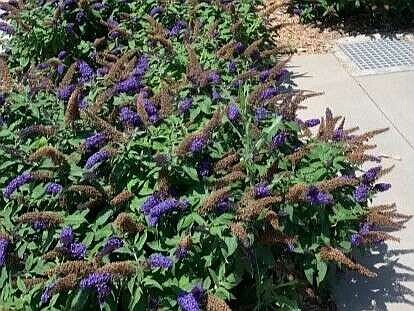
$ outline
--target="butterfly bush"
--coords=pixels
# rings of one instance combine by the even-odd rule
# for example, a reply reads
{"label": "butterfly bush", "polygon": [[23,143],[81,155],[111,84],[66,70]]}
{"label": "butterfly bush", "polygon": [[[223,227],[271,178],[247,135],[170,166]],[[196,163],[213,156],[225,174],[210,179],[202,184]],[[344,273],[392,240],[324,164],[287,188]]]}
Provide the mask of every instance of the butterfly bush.
{"label": "butterfly bush", "polygon": [[[277,57],[264,25],[265,16],[259,17],[255,11],[259,1],[110,1],[67,1],[18,2],[3,6],[10,11],[2,31],[13,32],[8,53],[0,58],[2,85],[0,100],[2,142],[0,148],[0,230],[1,306],[8,309],[139,310],[237,310],[320,309],[329,293],[328,269],[348,269],[368,277],[376,277],[376,267],[365,267],[354,261],[351,253],[399,239],[388,231],[401,228],[408,217],[397,212],[395,205],[371,206],[376,193],[387,191],[392,186],[382,179],[389,171],[368,141],[383,130],[360,133],[347,129],[343,119],[327,109],[324,115],[302,121],[297,114],[302,102],[313,93],[295,89],[282,60]],[[303,287],[311,289],[317,297],[310,297]]]}

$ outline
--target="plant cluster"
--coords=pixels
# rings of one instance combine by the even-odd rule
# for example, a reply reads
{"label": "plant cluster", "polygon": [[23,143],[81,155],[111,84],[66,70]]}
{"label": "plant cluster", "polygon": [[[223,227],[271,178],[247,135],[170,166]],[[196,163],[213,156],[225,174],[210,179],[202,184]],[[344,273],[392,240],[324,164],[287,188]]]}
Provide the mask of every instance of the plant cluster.
{"label": "plant cluster", "polygon": [[395,205],[368,207],[368,202],[376,193],[388,190],[391,185],[376,181],[390,169],[376,165],[365,172],[360,169],[362,162],[381,162],[381,157],[371,154],[369,140],[384,130],[356,134],[356,129],[346,129],[342,118],[334,116],[329,109],[321,119],[300,120],[296,115],[302,101],[314,94],[292,89],[284,61],[280,61],[255,10],[257,3],[249,0],[179,1],[99,1],[76,0],[20,2],[14,0],[0,5],[9,12],[3,30],[13,34],[9,53],[0,59],[1,78],[0,183],[0,266],[1,306],[15,310],[218,310],[295,310],[319,304],[318,297],[324,297],[328,267],[346,267],[370,278],[376,273],[350,259],[351,250],[397,239],[382,229],[400,229],[407,217],[396,212]]}
{"label": "plant cluster", "polygon": [[300,15],[302,20],[306,21],[319,20],[326,20],[334,18],[351,16],[357,14],[369,14],[375,24],[381,21],[390,22],[396,24],[406,24],[411,25],[414,21],[414,1],[398,0],[397,1],[391,0],[319,0],[293,0],[293,12]]}

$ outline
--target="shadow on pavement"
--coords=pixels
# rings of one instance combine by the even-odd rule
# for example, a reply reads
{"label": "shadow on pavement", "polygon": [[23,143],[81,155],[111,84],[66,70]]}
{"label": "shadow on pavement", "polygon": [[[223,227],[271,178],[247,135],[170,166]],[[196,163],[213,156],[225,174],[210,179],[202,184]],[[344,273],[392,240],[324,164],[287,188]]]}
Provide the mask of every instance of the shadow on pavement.
{"label": "shadow on pavement", "polygon": [[335,298],[339,311],[356,311],[369,310],[384,311],[388,310],[387,304],[392,303],[403,303],[402,310],[406,310],[407,306],[412,306],[414,311],[414,292],[403,284],[403,282],[414,282],[414,268],[399,263],[399,259],[405,255],[414,253],[414,249],[394,250],[389,250],[386,244],[380,245],[369,254],[364,254],[364,256],[355,256],[356,260],[378,274],[377,278],[364,278],[352,272],[339,272],[331,280]]}

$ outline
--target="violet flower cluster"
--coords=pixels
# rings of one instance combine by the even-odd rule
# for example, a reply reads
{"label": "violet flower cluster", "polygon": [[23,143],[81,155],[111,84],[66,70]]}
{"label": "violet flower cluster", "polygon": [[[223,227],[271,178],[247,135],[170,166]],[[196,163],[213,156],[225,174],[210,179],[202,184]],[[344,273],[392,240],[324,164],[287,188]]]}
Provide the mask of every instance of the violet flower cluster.
{"label": "violet flower cluster", "polygon": [[364,223],[360,226],[360,231],[359,229],[358,233],[353,234],[350,239],[351,241],[352,246],[358,246],[363,243],[363,240],[366,235],[373,230],[372,225],[368,223]]}
{"label": "violet flower cluster", "polygon": [[85,169],[89,170],[93,168],[96,165],[105,161],[110,158],[111,154],[108,150],[101,150],[93,154],[88,158],[84,167]]}
{"label": "violet flower cluster", "polygon": [[3,237],[1,238],[0,239],[0,267],[2,267],[6,264],[8,251],[10,243],[11,242],[7,239]]}
{"label": "violet flower cluster", "polygon": [[197,311],[201,310],[201,306],[203,294],[203,290],[200,286],[196,286],[189,292],[183,292],[179,294],[177,298],[177,302],[180,307],[182,311]]}
{"label": "violet flower cluster", "polygon": [[102,249],[99,253],[100,256],[104,256],[109,254],[118,249],[122,247],[124,243],[120,238],[116,237],[112,237],[108,239],[102,248]]}
{"label": "violet flower cluster", "polygon": [[5,198],[10,199],[11,195],[22,186],[32,181],[33,177],[31,173],[29,172],[25,172],[20,175],[19,175],[12,180],[8,184],[3,191],[3,194]]}
{"label": "violet flower cluster", "polygon": [[137,113],[132,110],[128,107],[123,107],[120,109],[119,118],[119,119],[124,126],[127,127],[136,127],[140,125],[142,123]]}
{"label": "violet flower cluster", "polygon": [[190,98],[185,98],[179,102],[178,109],[181,114],[184,114],[188,112],[193,105],[193,100]]}
{"label": "violet flower cluster", "polygon": [[173,262],[170,258],[165,256],[161,254],[156,253],[151,255],[150,255],[147,261],[148,265],[153,269],[157,268],[168,269],[172,267],[173,263]]}
{"label": "violet flower cluster", "polygon": [[260,184],[256,184],[254,188],[254,195],[256,199],[258,199],[270,196],[271,194],[270,188],[269,187],[267,183],[258,183]]}
{"label": "violet flower cluster", "polygon": [[158,222],[160,218],[164,215],[176,210],[185,208],[187,204],[185,201],[180,201],[174,198],[170,198],[163,200],[159,199],[156,194],[153,194],[145,201],[141,207],[141,211],[147,216],[147,221],[150,226],[155,226]]}
{"label": "violet flower cluster", "polygon": [[75,242],[74,239],[74,235],[73,231],[71,227],[64,227],[61,232],[59,239],[67,255],[72,259],[80,260],[85,258],[86,252],[86,247],[83,243]]}
{"label": "violet flower cluster", "polygon": [[107,138],[105,134],[101,132],[98,132],[86,138],[84,144],[86,150],[89,151],[93,150],[94,149],[102,147],[107,141]]}
{"label": "violet flower cluster", "polygon": [[58,194],[62,191],[63,188],[62,185],[61,185],[57,183],[52,182],[47,184],[45,190],[47,194],[54,196]]}
{"label": "violet flower cluster", "polygon": [[229,120],[233,122],[237,121],[240,117],[241,116],[239,108],[236,103],[231,103],[228,107],[227,112],[227,116]]}
{"label": "violet flower cluster", "polygon": [[95,272],[90,274],[86,277],[80,281],[79,287],[82,289],[93,289],[96,293],[99,303],[102,304],[111,292],[111,284],[112,278],[110,274],[108,273],[101,273]]}
{"label": "violet flower cluster", "polygon": [[333,196],[327,192],[321,191],[315,186],[310,186],[308,189],[306,196],[306,201],[312,205],[327,205],[333,203]]}

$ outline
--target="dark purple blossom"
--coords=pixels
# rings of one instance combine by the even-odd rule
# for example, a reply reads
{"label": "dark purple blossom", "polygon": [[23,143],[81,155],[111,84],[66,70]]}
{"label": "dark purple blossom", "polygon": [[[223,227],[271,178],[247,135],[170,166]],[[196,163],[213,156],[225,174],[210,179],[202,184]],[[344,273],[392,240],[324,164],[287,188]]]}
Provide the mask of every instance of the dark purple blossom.
{"label": "dark purple blossom", "polygon": [[379,166],[371,168],[362,175],[362,183],[363,183],[367,185],[371,183],[376,180],[381,170],[381,166]]}
{"label": "dark purple blossom", "polygon": [[239,108],[236,103],[231,103],[228,107],[227,112],[227,116],[229,120],[233,122],[238,120],[240,117],[241,116]]}
{"label": "dark purple blossom", "polygon": [[267,88],[260,94],[260,99],[262,100],[266,100],[270,99],[278,94],[279,92],[277,88],[273,86],[271,86]]}
{"label": "dark purple blossom", "polygon": [[236,73],[237,69],[236,63],[232,60],[230,60],[227,66],[228,70],[229,73],[232,74]]}
{"label": "dark purple blossom", "polygon": [[219,200],[216,205],[215,211],[220,214],[223,213],[227,212],[230,208],[230,199],[228,197],[224,197]]}
{"label": "dark purple blossom", "polygon": [[156,15],[160,14],[165,10],[160,6],[156,6],[152,8],[149,13],[150,16],[155,17]]}
{"label": "dark purple blossom", "polygon": [[184,247],[180,246],[176,249],[175,253],[175,257],[179,260],[183,259],[184,258],[188,255],[188,249]]}
{"label": "dark purple blossom", "polygon": [[346,134],[343,129],[339,128],[340,129],[335,129],[334,132],[332,139],[335,141],[339,141],[343,140],[346,136]]}
{"label": "dark purple blossom", "polygon": [[271,192],[267,183],[260,183],[256,185],[255,184],[254,191],[255,198],[262,198],[267,197],[271,195]]}
{"label": "dark purple blossom", "polygon": [[149,122],[154,124],[158,122],[160,119],[158,112],[158,110],[155,105],[154,102],[149,99],[144,99],[144,108],[147,114]]}
{"label": "dark purple blossom", "polygon": [[76,86],[74,85],[70,85],[63,87],[59,89],[58,90],[57,95],[59,99],[64,100],[68,100],[71,95],[75,89]]}
{"label": "dark purple blossom", "polygon": [[0,238],[0,267],[3,267],[6,263],[8,251],[9,246],[10,242],[8,239],[4,238]]}
{"label": "dark purple blossom", "polygon": [[122,107],[120,110],[119,116],[119,120],[121,121],[124,126],[129,127],[136,127],[142,124],[142,122],[139,117],[137,113],[132,110],[128,107]]}
{"label": "dark purple blossom", "polygon": [[333,198],[331,194],[327,193],[328,192],[321,191],[316,187],[311,185],[308,189],[306,196],[306,200],[312,205],[325,205],[330,204],[333,202]]}
{"label": "dark purple blossom", "polygon": [[212,173],[212,168],[213,168],[211,159],[208,157],[203,157],[205,158],[201,159],[197,165],[197,168],[196,168],[199,178],[207,177],[211,175]]}
{"label": "dark purple blossom", "polygon": [[80,24],[82,24],[83,23],[86,16],[86,14],[84,10],[80,10],[76,15],[76,21]]}
{"label": "dark purple blossom", "polygon": [[57,183],[51,182],[46,185],[46,189],[45,190],[47,194],[52,195],[56,195],[61,192],[63,188],[62,185],[61,185]]}
{"label": "dark purple blossom", "polygon": [[89,170],[99,163],[101,163],[105,161],[110,158],[111,155],[109,151],[105,150],[101,150],[91,155],[87,160],[85,165],[85,169]]}
{"label": "dark purple blossom", "polygon": [[208,81],[212,84],[218,84],[220,81],[220,75],[215,71],[211,71],[213,72],[209,72],[208,77]]}
{"label": "dark purple blossom", "polygon": [[157,254],[152,254],[148,259],[148,265],[152,268],[159,268],[168,269],[173,266],[173,261],[168,257],[164,256],[161,254],[155,253]]}
{"label": "dark purple blossom", "polygon": [[244,47],[243,43],[240,42],[236,42],[234,46],[234,50],[237,55],[238,53],[238,55],[243,53],[245,49],[245,45]]}
{"label": "dark purple blossom", "polygon": [[6,97],[5,94],[1,93],[0,94],[0,106],[4,105],[6,101]]}
{"label": "dark purple blossom", "polygon": [[389,183],[378,183],[374,185],[374,189],[375,191],[384,192],[390,189],[391,188],[391,184]]}
{"label": "dark purple blossom", "polygon": [[108,273],[101,273],[95,272],[90,274],[85,278],[81,280],[79,286],[83,289],[91,289],[95,290],[99,302],[102,304],[110,293],[111,291],[111,282],[112,278],[110,274]]}
{"label": "dark purple blossom", "polygon": [[68,248],[73,243],[74,239],[74,235],[73,231],[71,227],[66,227],[61,230],[59,239],[61,244],[66,247]]}
{"label": "dark purple blossom", "polygon": [[55,284],[49,284],[44,290],[41,296],[40,302],[42,303],[40,304],[47,304],[51,298],[52,296],[52,292],[54,285]]}
{"label": "dark purple blossom", "polygon": [[12,35],[14,32],[14,28],[13,30],[12,26],[4,22],[0,21],[0,32],[3,32],[7,34]]}
{"label": "dark purple blossom", "polygon": [[281,132],[277,134],[272,138],[272,142],[271,145],[273,149],[276,149],[285,144],[287,136],[288,135],[284,132]]}
{"label": "dark purple blossom", "polygon": [[188,293],[182,292],[184,293],[180,293],[177,298],[178,305],[179,305],[182,311],[199,311],[200,309],[199,303],[198,302],[194,296],[192,292]]}
{"label": "dark purple blossom", "polygon": [[133,75],[138,77],[142,77],[145,74],[149,67],[149,60],[147,55],[141,55],[133,71]]}
{"label": "dark purple blossom", "polygon": [[160,218],[161,217],[166,214],[176,209],[181,205],[183,204],[179,201],[175,199],[167,199],[165,200],[160,202],[154,206],[149,210],[148,218],[148,222],[149,226],[155,226],[158,222]]}
{"label": "dark purple blossom", "polygon": [[360,234],[358,233],[354,233],[356,234],[352,234],[350,240],[352,246],[359,246],[361,244],[362,240],[362,238]]}
{"label": "dark purple blossom", "polygon": [[186,28],[186,23],[184,21],[180,20],[179,20],[175,22],[172,28],[168,31],[168,35],[171,37],[175,37],[179,36],[182,30]]}
{"label": "dark purple blossom", "polygon": [[67,23],[66,28],[66,32],[69,34],[75,34],[74,28],[75,24],[73,23]]}
{"label": "dark purple blossom", "polygon": [[41,63],[39,64],[35,67],[39,70],[44,70],[48,68],[49,68],[49,64],[47,63]]}
{"label": "dark purple blossom", "polygon": [[68,53],[65,51],[63,50],[59,52],[57,57],[58,57],[59,60],[63,61],[66,57]]}
{"label": "dark purple blossom", "polygon": [[117,83],[115,88],[117,93],[134,93],[138,91],[141,87],[142,86],[138,77],[133,75],[128,78]]}
{"label": "dark purple blossom", "polygon": [[191,142],[189,147],[189,151],[192,153],[196,153],[201,151],[206,147],[207,141],[205,137],[203,136],[196,136]]}
{"label": "dark purple blossom", "polygon": [[213,101],[217,101],[221,99],[222,98],[220,93],[215,89],[213,89],[212,92],[212,97]]}
{"label": "dark purple blossom", "polygon": [[80,77],[79,78],[79,82],[84,83],[85,83],[91,80],[94,76],[94,71],[85,61],[81,60],[77,62],[77,69],[79,73]]}
{"label": "dark purple blossom", "polygon": [[351,235],[350,241],[352,246],[358,246],[362,243],[365,236],[369,234],[372,230],[372,225],[366,222],[360,225],[360,227],[359,232]]}
{"label": "dark purple blossom", "polygon": [[101,251],[100,250],[100,255],[103,256],[107,255],[111,253],[115,250],[122,247],[124,243],[123,242],[120,238],[116,237],[110,237],[104,245]]}
{"label": "dark purple blossom", "polygon": [[369,193],[369,187],[363,184],[354,189],[353,196],[357,202],[363,202],[367,201]]}
{"label": "dark purple blossom", "polygon": [[97,10],[97,11],[101,10],[105,8],[105,5],[103,3],[99,2],[92,4],[91,7],[93,10]]}
{"label": "dark purple blossom", "polygon": [[107,138],[105,134],[101,132],[99,132],[92,135],[85,139],[84,145],[86,150],[90,151],[96,148],[100,148],[101,147],[107,142]]}
{"label": "dark purple blossom", "polygon": [[43,220],[34,220],[31,224],[31,225],[34,230],[39,231],[46,229],[48,227],[48,223]]}
{"label": "dark purple blossom", "polygon": [[193,102],[192,98],[186,98],[181,101],[180,102],[178,106],[179,112],[182,114],[184,114],[189,111],[193,104]]}
{"label": "dark purple blossom", "polygon": [[86,254],[86,246],[82,243],[72,243],[71,245],[70,243],[69,249],[70,257],[73,259],[79,260],[84,259],[84,258]]}
{"label": "dark purple blossom", "polygon": [[140,209],[145,215],[149,215],[152,208],[161,202],[157,195],[158,194],[153,194],[147,198],[142,205]]}
{"label": "dark purple blossom", "polygon": [[57,73],[60,75],[62,75],[65,69],[65,65],[63,64],[58,64],[56,68]]}
{"label": "dark purple blossom", "polygon": [[32,181],[34,179],[33,178],[30,172],[25,172],[20,175],[16,177],[12,180],[9,183],[3,191],[3,194],[5,198],[9,199],[13,193],[17,190],[22,186]]}
{"label": "dark purple blossom", "polygon": [[269,110],[263,107],[257,107],[255,110],[255,114],[254,119],[256,123],[257,123],[263,120],[268,118],[269,116]]}
{"label": "dark purple blossom", "polygon": [[264,83],[269,78],[271,71],[272,70],[266,69],[268,70],[263,70],[265,71],[260,72],[259,77],[260,82]]}
{"label": "dark purple blossom", "polygon": [[77,104],[79,109],[82,110],[87,109],[85,108],[89,105],[88,104],[86,97],[82,96],[80,96],[80,98],[78,100]]}
{"label": "dark purple blossom", "polygon": [[311,119],[307,120],[304,122],[306,127],[312,127],[316,126],[320,124],[320,119]]}

